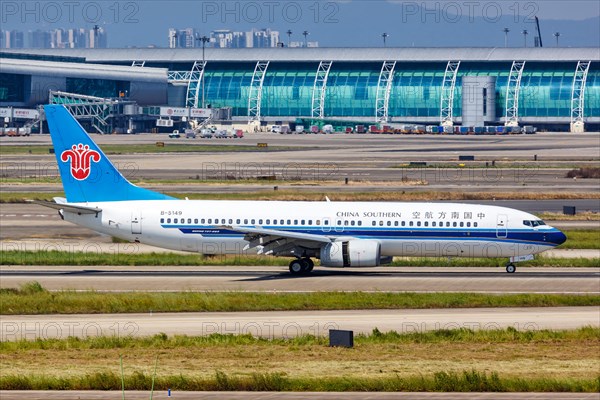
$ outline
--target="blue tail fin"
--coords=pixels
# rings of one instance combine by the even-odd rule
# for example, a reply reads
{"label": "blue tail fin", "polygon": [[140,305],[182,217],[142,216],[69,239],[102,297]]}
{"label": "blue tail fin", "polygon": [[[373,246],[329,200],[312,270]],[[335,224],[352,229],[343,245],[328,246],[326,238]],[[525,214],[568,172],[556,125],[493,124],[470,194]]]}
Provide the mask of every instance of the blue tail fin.
{"label": "blue tail fin", "polygon": [[66,197],[69,203],[136,200],[165,200],[174,198],[136,186],[128,181],[115,167],[65,107],[61,105],[46,105],[44,108]]}

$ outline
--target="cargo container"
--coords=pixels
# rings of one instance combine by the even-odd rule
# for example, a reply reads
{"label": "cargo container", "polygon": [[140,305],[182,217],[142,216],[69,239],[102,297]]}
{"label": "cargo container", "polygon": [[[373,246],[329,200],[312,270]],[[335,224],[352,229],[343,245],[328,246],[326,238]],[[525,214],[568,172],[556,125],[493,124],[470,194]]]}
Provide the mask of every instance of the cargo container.
{"label": "cargo container", "polygon": [[315,134],[319,133],[320,130],[318,125],[311,125],[310,130],[310,132]]}
{"label": "cargo container", "polygon": [[355,128],[355,132],[361,134],[367,133],[364,125],[356,125]]}
{"label": "cargo container", "polygon": [[304,132],[304,126],[302,125],[296,125],[295,130],[296,133],[299,134],[303,134]]}
{"label": "cargo container", "polygon": [[345,133],[350,134],[348,133],[353,133],[353,128],[351,127],[346,127],[345,129]]}
{"label": "cargo container", "polygon": [[474,127],[474,132],[476,135],[480,135],[486,133],[486,128],[484,127]]}
{"label": "cargo container", "polygon": [[458,128],[460,127],[446,126],[442,126],[441,128],[443,129],[443,133],[448,134],[453,134],[455,132],[455,128],[459,129]]}
{"label": "cargo container", "polygon": [[415,125],[414,128],[413,133],[415,133],[422,134],[426,132],[426,129],[424,125]]}
{"label": "cargo container", "polygon": [[470,127],[465,126],[461,126],[459,130],[459,132],[461,135],[465,135],[469,133],[471,131]]}

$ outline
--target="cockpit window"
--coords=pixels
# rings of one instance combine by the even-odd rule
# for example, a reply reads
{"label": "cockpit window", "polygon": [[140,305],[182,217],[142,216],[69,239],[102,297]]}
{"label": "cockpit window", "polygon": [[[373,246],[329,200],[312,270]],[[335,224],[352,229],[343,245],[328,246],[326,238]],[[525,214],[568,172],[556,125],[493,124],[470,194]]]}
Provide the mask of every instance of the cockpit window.
{"label": "cockpit window", "polygon": [[524,225],[534,227],[545,225],[546,225],[544,221],[540,220],[524,220],[523,223]]}

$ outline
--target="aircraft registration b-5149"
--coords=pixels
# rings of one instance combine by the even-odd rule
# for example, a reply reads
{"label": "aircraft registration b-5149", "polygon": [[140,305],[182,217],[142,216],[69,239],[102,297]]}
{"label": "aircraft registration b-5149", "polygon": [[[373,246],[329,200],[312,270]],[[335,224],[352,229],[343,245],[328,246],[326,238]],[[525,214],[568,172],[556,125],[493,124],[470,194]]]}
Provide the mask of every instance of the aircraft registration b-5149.
{"label": "aircraft registration b-5149", "polygon": [[47,105],[45,111],[66,197],[41,204],[57,209],[64,220],[115,237],[168,249],[210,254],[262,254],[294,258],[288,266],[292,274],[307,274],[315,267],[312,258],[320,259],[320,267],[374,267],[390,262],[394,256],[466,257],[505,257],[509,259],[506,266],[507,273],[516,272],[515,262],[532,260],[533,255],[562,244],[567,239],[562,232],[546,224],[534,215],[510,208],[469,204],[409,202],[384,202],[214,201],[181,200],[131,184],[115,167],[63,105]]}

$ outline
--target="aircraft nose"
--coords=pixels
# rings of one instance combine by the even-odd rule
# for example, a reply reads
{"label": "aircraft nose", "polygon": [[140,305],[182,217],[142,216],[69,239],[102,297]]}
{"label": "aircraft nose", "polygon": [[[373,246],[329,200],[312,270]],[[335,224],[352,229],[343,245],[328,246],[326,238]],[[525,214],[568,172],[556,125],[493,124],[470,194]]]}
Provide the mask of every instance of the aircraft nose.
{"label": "aircraft nose", "polygon": [[566,235],[562,232],[558,230],[555,230],[557,231],[551,233],[550,236],[549,241],[555,245],[556,246],[558,246],[564,243],[567,239]]}

